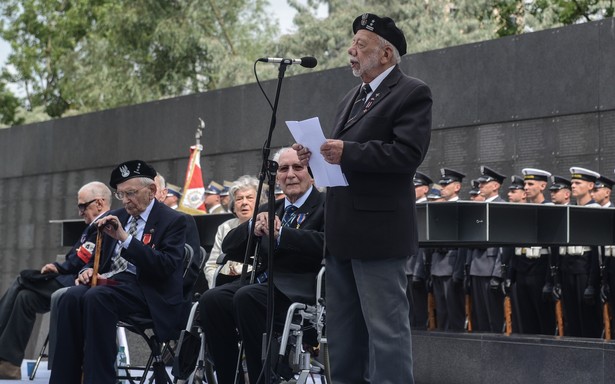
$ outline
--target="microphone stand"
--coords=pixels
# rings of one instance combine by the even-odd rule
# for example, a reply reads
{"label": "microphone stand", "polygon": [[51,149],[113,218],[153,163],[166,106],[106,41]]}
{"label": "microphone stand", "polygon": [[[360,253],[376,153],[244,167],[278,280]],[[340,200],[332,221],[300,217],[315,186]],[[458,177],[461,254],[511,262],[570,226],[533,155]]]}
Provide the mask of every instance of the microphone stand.
{"label": "microphone stand", "polygon": [[[269,188],[268,207],[269,251],[267,257],[267,265],[266,269],[268,274],[267,281],[268,286],[267,297],[266,336],[267,343],[266,354],[263,368],[265,380],[265,384],[271,384],[271,356],[272,352],[270,347],[273,327],[274,291],[273,256],[277,240],[272,236],[275,232],[275,185],[278,166],[278,163],[269,159],[271,150],[270,146],[273,133],[276,123],[276,117],[282,83],[286,69],[290,63],[281,62],[279,66],[276,93],[267,138],[263,146],[263,156],[261,170],[259,174],[259,183],[256,200],[258,203],[260,200],[265,177],[267,177]],[[256,219],[258,212],[255,208],[252,218],[252,228],[249,233],[242,271],[241,278],[242,284],[246,284],[248,266],[251,253],[259,241],[254,234]],[[239,352],[239,360],[243,352],[243,342]],[[255,260],[254,265],[263,265]],[[252,272],[253,276],[257,271],[254,267]],[[237,383],[237,374],[234,382]],[[252,384],[258,384],[262,381],[258,379],[258,383]],[[262,377],[262,371],[260,377]]]}

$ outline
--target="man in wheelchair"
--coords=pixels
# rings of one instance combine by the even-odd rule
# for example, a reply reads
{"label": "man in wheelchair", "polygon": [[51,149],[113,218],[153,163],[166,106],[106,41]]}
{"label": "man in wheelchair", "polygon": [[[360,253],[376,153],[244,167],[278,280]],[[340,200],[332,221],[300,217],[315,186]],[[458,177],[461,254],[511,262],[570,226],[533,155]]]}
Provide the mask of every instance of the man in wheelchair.
{"label": "man in wheelchair", "polygon": [[247,221],[230,232],[223,241],[222,248],[230,260],[243,261],[250,229],[254,231],[254,235],[261,238],[258,253],[262,262],[256,267],[254,284],[243,285],[239,280],[211,289],[203,294],[199,300],[200,322],[215,369],[219,384],[232,384],[234,380],[239,352],[238,341],[242,340],[245,352],[250,384],[264,383],[262,347],[264,333],[269,333],[266,329],[267,292],[268,288],[266,257],[269,251],[269,236],[273,236],[276,244],[274,251],[274,331],[281,331],[288,309],[292,302],[315,303],[316,276],[321,267],[324,237],[324,195],[315,188],[307,167],[300,163],[295,151],[290,148],[283,148],[273,157],[279,164],[277,181],[287,198],[275,201],[275,227],[272,234],[267,226],[267,206],[262,206],[255,222]]}

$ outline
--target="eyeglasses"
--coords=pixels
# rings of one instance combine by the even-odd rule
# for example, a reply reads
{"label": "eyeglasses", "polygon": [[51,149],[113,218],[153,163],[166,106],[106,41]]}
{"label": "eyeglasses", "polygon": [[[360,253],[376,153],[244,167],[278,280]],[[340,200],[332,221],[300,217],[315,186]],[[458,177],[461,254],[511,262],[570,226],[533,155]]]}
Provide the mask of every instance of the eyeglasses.
{"label": "eyeglasses", "polygon": [[129,199],[133,198],[139,191],[146,187],[147,186],[144,186],[135,190],[129,191],[118,191],[114,192],[114,196],[119,200],[123,200],[124,198],[125,197]]}
{"label": "eyeglasses", "polygon": [[81,212],[85,211],[89,205],[99,199],[94,199],[85,203],[77,204],[78,210]]}

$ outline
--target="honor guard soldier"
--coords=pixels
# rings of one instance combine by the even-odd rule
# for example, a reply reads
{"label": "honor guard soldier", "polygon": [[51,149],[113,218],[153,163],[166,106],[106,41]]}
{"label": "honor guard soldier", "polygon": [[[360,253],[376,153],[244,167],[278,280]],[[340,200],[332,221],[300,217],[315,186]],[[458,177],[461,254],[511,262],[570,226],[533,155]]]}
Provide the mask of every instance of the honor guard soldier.
{"label": "honor guard soldier", "polygon": [[438,184],[441,188],[441,196],[447,201],[459,201],[459,192],[461,189],[461,184],[463,179],[466,175],[460,172],[456,171],[452,169],[444,168],[440,169],[441,176],[440,181],[439,179]]}
{"label": "honor guard soldier", "polygon": [[551,199],[554,205],[566,205],[570,204],[571,190],[571,182],[567,179],[560,176],[553,175],[555,176],[551,176],[551,185],[549,188]]}
{"label": "honor guard soldier", "polygon": [[431,179],[425,174],[420,172],[416,172],[413,181],[414,186],[415,190],[416,199],[416,203],[422,203],[427,202],[427,196],[430,190],[430,188],[433,183],[432,179]]}
{"label": "honor guard soldier", "polygon": [[524,168],[522,171],[524,179],[524,189],[526,193],[526,199],[528,203],[539,204],[550,204],[549,200],[546,200],[543,193],[547,186],[548,178],[552,175],[549,172],[534,168]]}
{"label": "honor guard soldier", "polygon": [[514,203],[526,202],[526,194],[524,188],[524,179],[516,174],[511,177],[511,182],[509,186],[507,196],[509,202]]}
{"label": "honor guard soldier", "polygon": [[[463,331],[465,319],[464,306],[463,277],[463,267],[465,259],[459,253],[458,248],[436,248],[432,250],[430,271],[433,284],[433,292],[436,305],[437,321],[437,326],[439,330]],[[458,201],[462,181],[466,174],[447,168],[440,169],[441,177],[438,183],[441,187],[441,195],[445,201]]]}
{"label": "honor guard soldier", "polygon": [[[495,247],[470,249],[466,258],[466,266],[469,270],[469,275],[471,279],[471,292],[473,304],[474,323],[474,330],[481,332],[501,332],[504,321],[503,302],[503,297],[501,289],[502,276],[500,247]],[[485,198],[485,202],[505,202],[499,195],[499,189],[506,177],[498,172],[486,166],[480,166],[481,175],[478,179],[480,186],[481,195]]]}
{"label": "honor guard soldier", "polygon": [[[601,247],[600,262],[601,279],[600,296],[600,300],[603,306],[607,306],[603,309],[609,317],[606,320],[604,316],[604,311],[602,320],[605,326],[604,321],[608,320],[610,324],[611,334],[615,328],[615,319],[613,316],[613,309],[615,305],[615,295],[612,294],[611,287],[615,287],[615,245],[606,245]],[[610,201],[610,196],[613,185],[613,181],[601,175],[594,186],[594,199],[596,199],[596,194],[595,190],[598,189],[598,184],[603,183],[610,186],[607,188],[605,185],[604,189],[608,189],[608,195]],[[614,203],[610,203],[610,207],[612,207]]]}
{"label": "honor guard soldier", "polygon": [[[550,253],[548,247],[532,246],[530,247],[514,247],[514,256],[511,261],[511,277],[515,287],[512,299],[515,310],[514,317],[518,324],[513,324],[515,330],[528,334],[553,334],[555,330],[555,319],[553,307],[542,299],[547,295],[550,300],[553,289],[550,277],[549,258]],[[545,190],[550,173],[543,170],[532,168],[526,168],[522,170],[523,176],[524,190],[527,195],[527,202],[533,204],[551,204],[544,197],[543,191]],[[547,289],[547,293],[542,292]]]}
{"label": "honor guard soldier", "polygon": [[[615,278],[615,263],[612,258],[615,254],[615,245],[605,245],[599,247],[600,282],[601,282],[600,296],[603,313],[603,326],[609,325],[612,333],[615,322],[612,315],[612,310],[615,300],[611,294],[610,289]],[[610,197],[613,185],[615,181],[602,175],[595,182],[593,191],[591,193],[594,200],[604,208],[614,207],[614,204],[610,201]],[[610,335],[604,335],[606,340]],[[604,316],[605,311],[608,316]],[[607,320],[607,324],[604,323]]]}
{"label": "honor guard soldier", "polygon": [[[408,277],[407,296],[410,303],[410,321],[412,329],[425,329],[427,324],[427,292],[426,288],[427,272],[425,262],[427,248],[419,248],[417,254],[413,255],[408,259],[407,268]],[[427,196],[433,181],[425,174],[421,172],[416,172],[413,181],[417,204],[427,203]]]}
{"label": "honor guard soldier", "polygon": [[[567,336],[594,337],[600,337],[602,328],[598,302],[599,272],[598,247],[573,245],[557,247],[559,255],[559,268],[561,277],[562,293],[565,326],[564,331]],[[597,172],[579,167],[570,167],[572,195],[576,201],[577,205],[600,207],[592,198],[590,192],[594,188],[594,184],[600,176]]]}
{"label": "honor guard soldier", "polygon": [[442,202],[447,200],[443,198],[443,197],[441,193],[441,189],[437,188],[431,188],[427,196],[428,203],[429,202]]}
{"label": "honor guard soldier", "polygon": [[469,199],[472,201],[484,201],[484,197],[481,195],[480,190],[480,185],[477,179],[473,179],[469,182],[471,183],[471,188],[469,192]]}
{"label": "honor guard soldier", "polygon": [[494,170],[486,166],[481,166],[481,176],[477,180],[479,184],[480,193],[484,198],[486,202],[505,202],[499,195],[499,190],[503,182],[506,178],[506,176],[501,174]]}
{"label": "honor guard soldier", "polygon": [[215,181],[211,181],[208,186],[205,190],[205,204],[208,214],[222,214],[227,212],[221,203],[221,194],[224,189],[224,187]]}
{"label": "honor guard soldier", "polygon": [[[503,281],[502,285],[504,294],[511,296],[511,301],[515,306],[518,301],[515,296],[516,296],[515,276],[512,267],[513,257],[515,253],[515,247],[502,247],[501,261],[502,265],[502,277]],[[526,194],[524,190],[524,181],[522,177],[514,174],[510,179],[510,183],[507,194],[508,202],[513,203],[526,203]],[[512,313],[512,331],[515,333],[521,333],[520,328],[521,320],[519,317],[519,312],[517,308],[513,306]]]}
{"label": "honor guard soldier", "polygon": [[181,188],[171,183],[166,184],[167,193],[163,202],[166,205],[173,209],[178,209],[178,204],[181,199],[182,194],[181,192]]}
{"label": "honor guard soldier", "polygon": [[612,190],[615,181],[611,179],[601,175],[596,181],[594,185],[594,189],[590,192],[592,197],[600,206],[605,207],[614,207],[614,204],[611,202],[610,197]]}

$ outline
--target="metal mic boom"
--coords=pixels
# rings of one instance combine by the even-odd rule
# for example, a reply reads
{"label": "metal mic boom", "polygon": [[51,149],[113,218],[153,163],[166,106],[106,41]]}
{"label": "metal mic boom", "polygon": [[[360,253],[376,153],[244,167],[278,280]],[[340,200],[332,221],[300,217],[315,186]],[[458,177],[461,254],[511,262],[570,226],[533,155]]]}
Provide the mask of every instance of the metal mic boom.
{"label": "metal mic boom", "polygon": [[317,59],[313,57],[303,57],[299,59],[277,58],[259,58],[258,61],[262,62],[275,63],[286,64],[284,65],[298,64],[304,67],[309,68],[314,68],[317,64]]}

